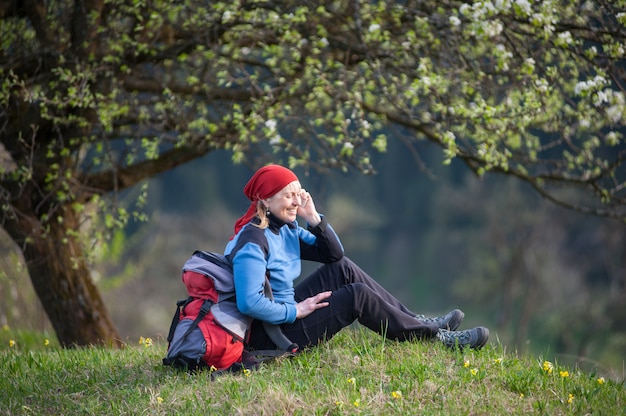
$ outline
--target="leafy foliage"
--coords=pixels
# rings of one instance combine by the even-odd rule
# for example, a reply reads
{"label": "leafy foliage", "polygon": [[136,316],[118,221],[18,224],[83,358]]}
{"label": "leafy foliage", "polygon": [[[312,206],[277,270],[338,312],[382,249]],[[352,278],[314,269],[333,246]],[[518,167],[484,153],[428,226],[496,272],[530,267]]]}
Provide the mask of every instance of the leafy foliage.
{"label": "leafy foliage", "polygon": [[[444,163],[458,156],[480,174],[490,170],[503,171],[527,180],[548,197],[561,201],[551,185],[574,184],[592,196],[591,200],[574,199],[571,204],[598,214],[622,216],[624,178],[624,44],[626,19],[621,2],[549,2],[480,1],[469,4],[461,2],[416,1],[399,3],[339,1],[315,4],[304,2],[129,2],[114,0],[93,3],[91,11],[73,7],[73,1],[55,1],[50,6],[8,13],[1,19],[3,84],[0,102],[5,147],[18,167],[3,180],[25,184],[35,179],[57,202],[86,200],[84,196],[123,188],[153,173],[149,161],[166,160],[186,149],[197,154],[224,147],[232,150],[234,161],[242,161],[255,145],[267,144],[280,155],[289,155],[290,166],[314,163],[346,169],[350,164],[371,173],[370,151],[385,151],[387,140],[396,138],[389,126],[403,126],[411,140],[426,138],[442,147]],[[79,195],[69,178],[84,185]]]}

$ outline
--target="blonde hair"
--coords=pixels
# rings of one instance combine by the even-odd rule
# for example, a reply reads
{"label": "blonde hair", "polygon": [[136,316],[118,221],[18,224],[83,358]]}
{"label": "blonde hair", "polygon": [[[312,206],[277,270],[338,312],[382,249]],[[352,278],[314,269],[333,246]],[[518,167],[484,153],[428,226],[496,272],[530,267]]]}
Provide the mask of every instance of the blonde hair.
{"label": "blonde hair", "polygon": [[256,214],[260,219],[261,220],[259,224],[255,224],[253,223],[251,224],[259,228],[264,229],[268,227],[269,225],[269,219],[267,216],[267,209],[263,203],[260,199],[257,203],[256,210]]}
{"label": "blonde hair", "polygon": [[[259,228],[264,229],[269,226],[269,219],[267,215],[268,209],[261,200],[258,200],[256,207],[256,215],[260,220],[259,224],[252,224]],[[277,195],[285,191],[289,192],[291,191],[296,192],[300,190],[301,186],[300,182],[296,180],[290,183],[283,188],[267,199],[272,199]]]}

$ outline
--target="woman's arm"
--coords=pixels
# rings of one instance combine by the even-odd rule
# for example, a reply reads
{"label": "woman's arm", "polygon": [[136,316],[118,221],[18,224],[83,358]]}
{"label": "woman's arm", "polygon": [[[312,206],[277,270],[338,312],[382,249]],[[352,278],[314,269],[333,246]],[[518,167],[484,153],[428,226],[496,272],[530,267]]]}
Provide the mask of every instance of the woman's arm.
{"label": "woman's arm", "polygon": [[323,215],[321,221],[316,227],[307,226],[307,230],[300,229],[300,243],[301,259],[308,260],[324,263],[329,263],[340,260],[344,254],[344,250],[339,238]]}
{"label": "woman's arm", "polygon": [[238,250],[231,259],[233,266],[237,306],[242,313],[257,319],[274,324],[291,323],[295,321],[297,313],[295,301],[291,303],[277,303],[266,297],[264,293],[265,275],[267,265],[264,252],[257,244],[247,243]]}

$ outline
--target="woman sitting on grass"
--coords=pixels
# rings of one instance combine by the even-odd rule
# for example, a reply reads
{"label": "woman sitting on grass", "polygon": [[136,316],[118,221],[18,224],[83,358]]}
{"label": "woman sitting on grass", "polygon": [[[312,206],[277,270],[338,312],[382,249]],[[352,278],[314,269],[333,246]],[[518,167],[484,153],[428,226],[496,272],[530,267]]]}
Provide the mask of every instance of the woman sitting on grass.
{"label": "woman sitting on grass", "polygon": [[[355,321],[389,339],[403,341],[414,339],[435,339],[452,348],[459,347],[480,348],[486,344],[490,332],[483,326],[457,332],[464,315],[458,308],[440,317],[430,318],[413,313],[346,256],[339,239],[326,218],[318,213],[310,193],[303,189],[297,177],[290,169],[277,165],[268,165],[258,170],[245,186],[244,193],[251,201],[250,209],[236,222],[235,233],[225,248],[225,255],[232,261],[236,293],[237,305],[241,312],[254,318],[249,343],[252,349],[273,349],[277,347],[268,335],[263,322],[280,325],[283,333],[301,348],[311,347],[331,338],[342,329]],[[301,274],[301,259],[323,263],[318,269],[295,287],[293,283]],[[273,299],[267,298],[263,292],[267,278],[273,293]],[[296,220],[299,215],[306,223],[306,228],[299,226]]]}

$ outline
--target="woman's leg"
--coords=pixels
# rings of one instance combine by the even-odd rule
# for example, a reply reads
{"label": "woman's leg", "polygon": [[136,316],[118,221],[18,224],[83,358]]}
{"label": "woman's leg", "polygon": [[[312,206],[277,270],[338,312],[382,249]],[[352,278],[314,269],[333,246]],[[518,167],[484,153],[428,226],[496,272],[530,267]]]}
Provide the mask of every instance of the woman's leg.
{"label": "woman's leg", "polygon": [[423,315],[418,315],[411,311],[377,282],[347,257],[344,257],[340,260],[330,264],[326,264],[320,267],[295,288],[296,301],[301,301],[318,293],[328,290],[335,290],[347,284],[354,283],[363,283],[388,303],[392,306],[405,313],[420,320],[424,323],[435,323],[442,329],[455,330],[459,327],[464,317],[464,313],[458,309],[453,310],[445,315],[434,317],[427,317]]}
{"label": "woman's leg", "polygon": [[[437,334],[439,327],[434,323],[425,323],[391,305],[367,286],[361,283],[352,283],[335,290],[328,300],[329,306],[317,310],[305,318],[297,320],[291,324],[282,324],[281,328],[285,336],[303,348],[314,346],[333,337],[338,332],[355,321],[389,339],[404,341],[409,339],[432,338]],[[276,347],[268,337],[259,321],[254,321],[250,345],[255,349],[272,349]]]}
{"label": "woman's leg", "polygon": [[[332,295],[328,300],[329,306],[318,310],[310,315],[291,324],[280,325],[284,334],[292,341],[303,347],[313,346],[322,341],[329,339],[342,329],[356,320],[368,328],[390,339],[405,340],[416,338],[434,338],[440,326],[434,322],[425,322],[416,318],[414,313],[410,311],[350,260],[345,258],[335,263],[323,265],[296,287],[296,300],[299,301],[323,291],[332,290]],[[250,344],[254,349],[275,348],[259,322],[254,322]]]}
{"label": "woman's leg", "polygon": [[296,301],[298,302],[324,291],[331,290],[336,290],[347,284],[354,283],[360,283],[364,284],[377,294],[390,305],[407,314],[414,317],[416,314],[407,308],[384,288],[357,265],[347,257],[344,256],[341,260],[329,264],[325,264],[321,266],[304,280],[296,286],[295,291]]}

